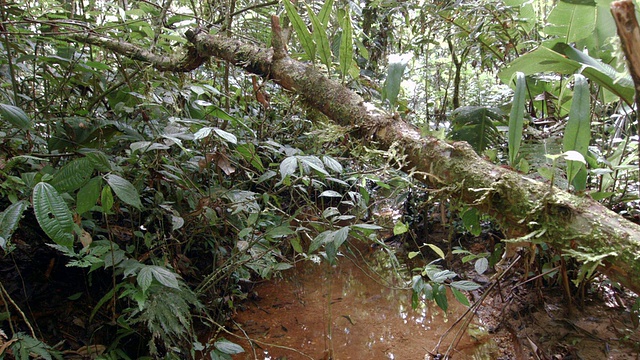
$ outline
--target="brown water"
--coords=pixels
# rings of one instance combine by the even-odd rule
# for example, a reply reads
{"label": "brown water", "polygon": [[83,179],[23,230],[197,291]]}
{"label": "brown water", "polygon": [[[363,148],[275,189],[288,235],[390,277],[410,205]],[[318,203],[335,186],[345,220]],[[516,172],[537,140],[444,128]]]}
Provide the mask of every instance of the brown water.
{"label": "brown water", "polygon": [[[234,332],[246,340],[233,339],[244,347],[245,353],[234,356],[235,360],[246,359],[332,359],[336,360],[351,359],[426,359],[425,355],[433,350],[440,337],[466,309],[451,297],[448,310],[444,312],[433,303],[423,301],[415,311],[411,306],[411,292],[408,288],[407,280],[393,276],[394,263],[389,255],[381,251],[377,251],[358,261],[340,258],[337,266],[330,266],[325,262],[318,264],[311,261],[299,262],[296,267],[284,273],[283,278],[258,285],[255,290],[259,299],[246,303],[246,310],[240,312],[234,317],[239,329]],[[454,358],[471,359],[484,359],[495,358],[496,347],[481,326],[471,323],[453,354]],[[450,341],[444,341],[439,350],[444,354]]]}

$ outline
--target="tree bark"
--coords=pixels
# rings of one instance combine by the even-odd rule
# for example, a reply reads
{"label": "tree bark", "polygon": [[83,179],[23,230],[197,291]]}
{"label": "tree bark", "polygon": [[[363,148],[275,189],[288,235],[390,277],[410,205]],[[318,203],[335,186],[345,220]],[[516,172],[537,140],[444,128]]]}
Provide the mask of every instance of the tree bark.
{"label": "tree bark", "polygon": [[[194,58],[201,59],[212,57],[223,59],[250,72],[274,81],[286,89],[298,93],[310,105],[343,126],[349,126],[363,141],[376,144],[380,148],[393,148],[403,151],[406,157],[400,165],[404,170],[433,187],[439,188],[451,197],[494,217],[515,243],[525,246],[545,242],[589,265],[598,266],[598,270],[640,295],[640,226],[628,221],[588,197],[578,197],[541,182],[535,181],[513,171],[493,164],[479,157],[466,142],[448,142],[429,137],[422,137],[415,127],[365,102],[359,95],[326,76],[311,65],[297,61],[282,53],[283,49],[277,49],[274,57],[274,49],[262,48],[236,39],[210,34],[198,28],[185,34],[194,48]],[[134,55],[122,52],[122,54],[153,63],[142,58],[139,52]],[[195,62],[181,60],[191,66]]]}

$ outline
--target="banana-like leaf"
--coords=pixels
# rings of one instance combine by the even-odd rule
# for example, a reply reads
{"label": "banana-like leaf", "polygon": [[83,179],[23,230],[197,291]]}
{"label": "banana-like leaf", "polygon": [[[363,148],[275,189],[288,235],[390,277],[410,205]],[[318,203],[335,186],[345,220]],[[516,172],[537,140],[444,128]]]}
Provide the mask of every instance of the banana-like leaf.
{"label": "banana-like leaf", "polygon": [[50,183],[60,193],[71,192],[76,190],[83,186],[90,178],[94,170],[92,161],[88,157],[83,157],[74,160],[66,164],[55,173]]}
{"label": "banana-like leaf", "polygon": [[562,74],[573,74],[582,69],[582,74],[621,98],[629,104],[633,103],[635,91],[632,81],[618,73],[611,67],[568,45],[564,44],[557,44],[553,50],[546,47],[540,47],[535,50],[520,57],[512,62],[506,69],[502,70],[499,74],[500,79],[507,85],[514,74],[519,71],[529,75],[547,72],[552,72]]}
{"label": "banana-like leaf", "polygon": [[[574,93],[568,121],[565,129],[563,141],[563,149],[565,152],[570,151],[576,151],[586,158],[590,139],[590,95],[589,86],[584,76],[576,74],[574,78],[575,82],[574,87]],[[567,161],[567,178],[570,184],[572,182],[580,170],[584,167],[583,163],[576,161]],[[576,190],[583,190],[587,184],[581,182],[573,185]],[[580,178],[586,182],[586,178]]]}
{"label": "banana-like leaf", "polygon": [[10,239],[13,233],[17,228],[19,222],[22,217],[23,212],[25,211],[28,206],[28,202],[24,201],[19,201],[7,207],[4,211],[0,212],[0,248],[5,249],[7,243]]}
{"label": "banana-like leaf", "polygon": [[515,167],[522,138],[524,117],[526,86],[526,79],[524,73],[520,72],[515,73],[516,81],[516,87],[510,113],[509,122],[508,140],[509,160],[509,164],[513,167]]}
{"label": "banana-like leaf", "polygon": [[349,7],[345,8],[341,23],[342,32],[340,44],[339,57],[340,69],[343,80],[344,80],[349,72],[352,63],[353,53],[353,33],[352,24],[350,16]]}
{"label": "banana-like leaf", "polygon": [[56,244],[72,248],[74,238],[72,233],[73,229],[73,220],[72,215],[66,204],[55,188],[50,183],[40,182],[34,186],[32,203],[37,221],[42,229]]}
{"label": "banana-like leaf", "polygon": [[4,119],[14,126],[21,130],[27,130],[31,128],[31,121],[25,112],[20,108],[16,106],[7,104],[0,104],[0,118]]}
{"label": "banana-like leaf", "polygon": [[307,10],[313,26],[313,38],[315,42],[320,59],[325,66],[326,66],[328,71],[330,71],[332,62],[332,57],[330,45],[327,36],[326,31],[326,27],[322,23],[318,16],[315,15],[311,7],[307,3]]}
{"label": "banana-like leaf", "polygon": [[311,34],[306,25],[298,13],[294,5],[288,0],[284,0],[284,4],[285,10],[297,35],[302,46],[310,61],[315,62],[315,49],[316,47],[313,41]]}
{"label": "banana-like leaf", "polygon": [[477,153],[482,153],[487,147],[500,145],[502,137],[494,122],[503,122],[503,114],[499,109],[476,106],[467,106],[456,109],[452,114],[452,131],[450,135],[450,139],[466,141],[472,146]]}
{"label": "banana-like leaf", "polygon": [[134,186],[127,180],[117,175],[113,174],[109,174],[106,178],[107,182],[113,191],[119,199],[125,203],[134,207],[141,210],[142,205],[140,200],[140,196]]}
{"label": "banana-like leaf", "polygon": [[549,35],[554,35],[560,37],[561,41],[568,43],[572,43],[590,36],[595,31],[596,17],[596,6],[595,2],[589,1],[590,4],[585,4],[571,3],[563,1],[559,1],[555,8],[552,10],[547,19],[548,25],[544,28],[544,32]]}

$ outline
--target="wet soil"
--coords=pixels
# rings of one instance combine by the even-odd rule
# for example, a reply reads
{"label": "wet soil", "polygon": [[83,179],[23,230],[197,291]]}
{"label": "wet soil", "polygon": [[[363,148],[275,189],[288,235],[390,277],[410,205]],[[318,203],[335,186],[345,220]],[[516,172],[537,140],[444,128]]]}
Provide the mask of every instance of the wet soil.
{"label": "wet soil", "polygon": [[[437,348],[441,336],[465,313],[466,308],[450,296],[448,311],[442,311],[435,303],[421,301],[417,309],[411,308],[411,294],[405,278],[393,278],[393,259],[380,250],[359,259],[347,257],[340,258],[337,266],[303,261],[277,279],[259,285],[254,289],[255,295],[234,318],[236,342],[242,345],[246,352],[235,356],[234,360],[255,359],[265,360],[286,359],[436,359],[430,353],[447,354],[456,359],[640,359],[640,333],[632,321],[634,316],[629,310],[634,299],[632,295],[610,287],[596,289],[585,302],[568,304],[562,293],[553,288],[540,291],[536,287],[517,284],[522,279],[515,274],[512,281],[504,280],[503,286],[489,295],[475,312],[473,319],[458,342],[453,339],[454,333],[462,327],[458,324]],[[481,290],[470,295],[474,301],[480,297]]]}
{"label": "wet soil", "polygon": [[[246,304],[246,308],[235,316],[235,332],[242,341],[236,339],[245,349],[245,353],[237,355],[234,359],[383,359],[424,359],[426,354],[433,349],[442,334],[465,312],[466,308],[451,297],[447,311],[443,311],[434,303],[421,301],[415,310],[411,305],[411,293],[406,278],[393,278],[393,260],[382,251],[378,251],[358,261],[348,257],[340,258],[337,266],[330,266],[326,263],[316,264],[311,261],[299,262],[296,267],[285,273],[283,278],[259,285],[255,290],[257,298]],[[459,344],[456,353],[459,358],[496,358],[500,356],[498,348],[482,325],[476,322],[471,325]]]}

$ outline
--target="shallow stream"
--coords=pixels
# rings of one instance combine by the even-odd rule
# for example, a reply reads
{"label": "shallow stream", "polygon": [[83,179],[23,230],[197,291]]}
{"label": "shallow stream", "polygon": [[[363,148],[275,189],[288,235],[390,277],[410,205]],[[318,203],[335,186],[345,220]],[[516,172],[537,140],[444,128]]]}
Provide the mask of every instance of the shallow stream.
{"label": "shallow stream", "polygon": [[[261,284],[256,287],[257,299],[246,303],[246,309],[238,312],[234,319],[237,325],[235,333],[246,340],[233,339],[244,347],[245,353],[237,355],[233,359],[258,359],[262,360],[289,359],[400,359],[404,360],[425,359],[427,354],[434,349],[440,337],[466,309],[451,296],[448,309],[445,313],[435,303],[422,301],[416,310],[411,307],[411,291],[407,285],[408,275],[401,279],[395,275],[393,258],[380,249],[365,256],[357,256],[358,260],[341,257],[336,266],[330,266],[325,262],[318,264],[311,261],[299,262],[296,267],[284,273],[283,278]],[[466,331],[452,355],[460,359],[480,359],[495,358],[496,347],[483,327],[473,322]],[[440,345],[440,352],[444,354],[452,336]]]}

